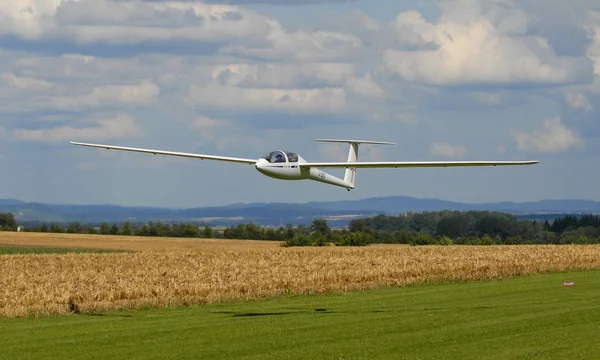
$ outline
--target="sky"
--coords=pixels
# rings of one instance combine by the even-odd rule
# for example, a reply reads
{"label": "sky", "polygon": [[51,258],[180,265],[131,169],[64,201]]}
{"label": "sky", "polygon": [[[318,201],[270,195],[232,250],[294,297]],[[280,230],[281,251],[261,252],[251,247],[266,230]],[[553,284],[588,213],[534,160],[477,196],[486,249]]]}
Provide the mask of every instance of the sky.
{"label": "sky", "polygon": [[[546,199],[600,199],[597,187],[600,169],[600,5],[597,0],[359,0],[218,0],[202,1],[121,0],[5,0],[0,3],[0,181],[0,198],[60,204],[107,204],[180,207],[214,206],[243,202],[296,202],[346,200],[398,195],[478,203],[492,201],[534,201]],[[69,145],[69,140],[248,158],[256,158],[275,149],[297,152],[308,161],[346,161],[348,145],[316,143],[315,138],[345,138],[396,142],[394,146],[360,146],[359,161],[480,160],[540,160],[539,165],[511,167],[397,169],[359,169],[354,191],[310,181],[290,182],[268,178],[247,165],[86,148]],[[331,170],[331,174],[343,176],[343,170]]]}

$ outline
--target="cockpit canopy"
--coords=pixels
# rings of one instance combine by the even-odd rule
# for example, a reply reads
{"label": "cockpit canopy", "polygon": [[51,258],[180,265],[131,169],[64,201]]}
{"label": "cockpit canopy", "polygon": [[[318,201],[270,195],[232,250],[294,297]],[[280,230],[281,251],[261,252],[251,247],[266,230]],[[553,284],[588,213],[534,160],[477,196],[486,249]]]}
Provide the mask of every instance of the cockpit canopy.
{"label": "cockpit canopy", "polygon": [[296,153],[280,151],[278,150],[263,155],[261,158],[266,160],[271,163],[299,162],[298,161],[298,156]]}

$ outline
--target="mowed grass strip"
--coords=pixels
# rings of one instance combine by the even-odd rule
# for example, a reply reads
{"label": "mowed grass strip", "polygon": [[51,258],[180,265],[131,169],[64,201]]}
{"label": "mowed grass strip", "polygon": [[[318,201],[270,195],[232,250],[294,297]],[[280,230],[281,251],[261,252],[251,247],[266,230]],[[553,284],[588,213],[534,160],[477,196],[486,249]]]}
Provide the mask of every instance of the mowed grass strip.
{"label": "mowed grass strip", "polygon": [[234,251],[230,250],[183,252],[152,252],[103,254],[25,255],[0,256],[0,316],[31,316],[76,313],[87,313],[125,308],[132,309],[147,306],[159,307],[247,300],[293,294],[308,294],[362,290],[380,287],[443,282],[482,280],[543,272],[600,268],[600,245],[573,245],[569,246],[456,246],[339,248],[335,247],[307,248],[287,248]]}
{"label": "mowed grass strip", "polygon": [[[351,293],[346,295],[298,296],[259,301],[142,311],[120,311],[76,316],[15,319],[0,319],[0,359],[104,359],[108,358],[149,359],[466,359],[595,359],[600,353],[599,329],[600,325],[600,271],[543,274],[491,281],[417,286]],[[564,286],[563,282],[574,282],[573,286]]]}

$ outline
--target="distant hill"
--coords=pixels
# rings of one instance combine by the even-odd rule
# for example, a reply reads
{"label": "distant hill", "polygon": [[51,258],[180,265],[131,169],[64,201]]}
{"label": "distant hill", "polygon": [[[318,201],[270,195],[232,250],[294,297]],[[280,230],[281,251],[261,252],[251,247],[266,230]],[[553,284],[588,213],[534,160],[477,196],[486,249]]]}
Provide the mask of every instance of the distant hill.
{"label": "distant hill", "polygon": [[106,204],[90,205],[65,205],[24,202],[14,199],[0,200],[0,212],[12,212],[20,223],[45,222],[65,223],[75,221],[97,224],[105,221],[111,223],[119,223],[128,220],[138,224],[150,221],[210,223],[216,225],[232,225],[251,222],[262,225],[279,225],[304,223],[308,224],[315,218],[327,218],[329,222],[335,225],[344,225],[353,218],[372,216],[380,214],[388,215],[409,212],[452,210],[464,211],[473,210],[482,210],[506,212],[529,218],[554,218],[554,214],[581,213],[600,213],[600,202],[585,200],[545,200],[534,202],[505,202],[476,204],[455,202],[435,199],[424,199],[401,196],[368,198],[359,200],[298,203],[239,203],[216,207],[204,207],[180,209],[153,207],[129,207]]}

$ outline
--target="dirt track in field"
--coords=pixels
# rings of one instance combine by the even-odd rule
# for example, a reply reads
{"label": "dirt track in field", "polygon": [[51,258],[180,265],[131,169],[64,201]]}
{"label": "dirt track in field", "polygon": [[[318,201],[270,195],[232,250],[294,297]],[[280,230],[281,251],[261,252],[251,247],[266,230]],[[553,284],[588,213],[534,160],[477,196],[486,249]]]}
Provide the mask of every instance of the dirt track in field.
{"label": "dirt track in field", "polygon": [[228,249],[235,250],[280,248],[280,242],[270,241],[209,239],[195,238],[180,238],[146,237],[107,235],[73,234],[0,232],[0,245],[38,246],[53,247],[68,247],[141,251],[175,251]]}

